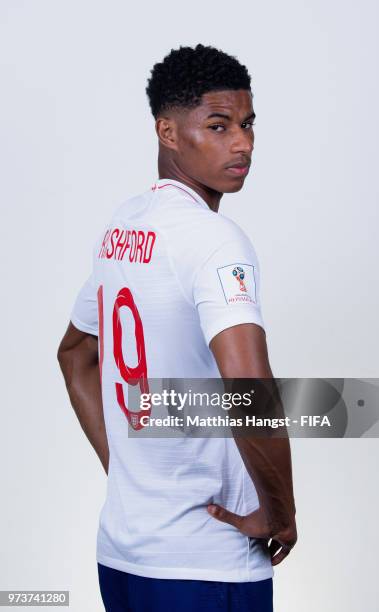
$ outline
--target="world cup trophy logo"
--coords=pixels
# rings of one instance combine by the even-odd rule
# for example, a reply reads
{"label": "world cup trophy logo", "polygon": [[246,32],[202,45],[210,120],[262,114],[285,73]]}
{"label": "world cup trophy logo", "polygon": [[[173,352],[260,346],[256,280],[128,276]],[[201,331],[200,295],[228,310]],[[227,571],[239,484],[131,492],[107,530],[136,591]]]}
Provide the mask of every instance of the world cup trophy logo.
{"label": "world cup trophy logo", "polygon": [[240,291],[246,292],[247,291],[246,287],[244,283],[245,273],[242,267],[238,266],[237,266],[233,269],[232,273],[233,275],[239,283],[239,287]]}

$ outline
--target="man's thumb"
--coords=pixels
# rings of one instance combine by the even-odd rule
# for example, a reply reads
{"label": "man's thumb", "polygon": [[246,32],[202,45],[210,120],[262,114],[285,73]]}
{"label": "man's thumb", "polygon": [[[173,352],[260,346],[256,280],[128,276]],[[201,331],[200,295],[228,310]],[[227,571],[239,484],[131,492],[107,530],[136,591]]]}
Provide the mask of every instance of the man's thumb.
{"label": "man's thumb", "polygon": [[239,529],[240,529],[241,523],[243,517],[231,512],[220,506],[215,504],[211,504],[207,506],[208,513],[215,518],[223,522],[229,523]]}

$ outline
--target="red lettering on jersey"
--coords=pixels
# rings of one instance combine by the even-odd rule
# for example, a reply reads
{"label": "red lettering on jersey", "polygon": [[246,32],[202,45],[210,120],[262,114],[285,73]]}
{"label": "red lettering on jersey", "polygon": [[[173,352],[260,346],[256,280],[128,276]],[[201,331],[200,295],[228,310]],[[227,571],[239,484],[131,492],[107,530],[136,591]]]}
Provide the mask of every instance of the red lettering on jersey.
{"label": "red lettering on jersey", "polygon": [[[117,241],[114,252],[115,256],[115,259],[121,260],[121,253],[124,249],[125,246],[127,242],[126,232],[125,230],[121,230],[120,235]],[[117,255],[117,250],[121,251]]]}
{"label": "red lettering on jersey", "polygon": [[116,228],[112,230],[110,238],[111,249],[109,252],[108,248],[106,252],[106,257],[109,259],[113,257],[115,248],[114,242],[115,238],[119,235],[120,231],[118,228]]}
{"label": "red lettering on jersey", "polygon": [[[141,262],[143,254],[142,247],[143,242],[144,244],[145,239],[145,235],[143,231],[138,231],[137,244],[136,250],[135,261],[139,260],[139,264]],[[139,253],[139,258],[138,256]]]}
{"label": "red lettering on jersey", "polygon": [[137,234],[135,230],[132,230],[131,249],[130,247],[129,260],[130,262],[134,261],[135,257],[135,253],[137,244]]}
{"label": "red lettering on jersey", "polygon": [[121,253],[119,259],[122,260],[124,256],[126,249],[130,247],[130,243],[129,239],[130,235],[130,230],[126,230],[126,239],[124,247]]}
{"label": "red lettering on jersey", "polygon": [[98,257],[101,258],[104,256],[104,252],[109,238],[110,233],[110,229],[107,229],[104,235],[104,236]]}
{"label": "red lettering on jersey", "polygon": [[129,250],[129,256],[128,258],[130,263],[149,263],[152,257],[154,244],[156,239],[156,233],[148,230],[147,234],[142,230],[129,230],[117,228],[109,229],[105,233],[98,256],[99,258],[114,259],[119,261],[123,259],[127,250]]}
{"label": "red lettering on jersey", "polygon": [[[153,247],[155,242],[156,236],[155,232],[149,231],[147,235],[145,247],[145,249],[143,261],[145,263],[149,263],[151,259],[152,255]],[[151,239],[150,244],[149,243],[149,239]]]}

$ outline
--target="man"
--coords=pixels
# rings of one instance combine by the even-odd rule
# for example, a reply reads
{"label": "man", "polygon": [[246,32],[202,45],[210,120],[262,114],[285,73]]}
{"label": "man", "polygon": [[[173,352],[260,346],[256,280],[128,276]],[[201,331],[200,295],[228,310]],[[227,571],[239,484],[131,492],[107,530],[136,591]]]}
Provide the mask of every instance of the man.
{"label": "man", "polygon": [[101,593],[106,611],[136,611],[217,610],[271,612],[273,567],[282,561],[296,541],[295,509],[292,486],[289,439],[249,439],[173,437],[153,439],[136,435],[143,430],[142,411],[128,409],[128,386],[138,383],[142,392],[148,392],[148,378],[271,378],[259,295],[260,283],[257,256],[247,236],[235,223],[217,211],[223,193],[239,192],[249,171],[254,144],[252,96],[248,71],[232,56],[200,44],[194,48],[179,47],[154,66],[147,91],[159,141],[158,180],[141,195],[122,203],[94,246],[92,274],[79,293],[58,356],[73,407],[108,476],[107,498],[101,512],[97,544],[97,558]]}

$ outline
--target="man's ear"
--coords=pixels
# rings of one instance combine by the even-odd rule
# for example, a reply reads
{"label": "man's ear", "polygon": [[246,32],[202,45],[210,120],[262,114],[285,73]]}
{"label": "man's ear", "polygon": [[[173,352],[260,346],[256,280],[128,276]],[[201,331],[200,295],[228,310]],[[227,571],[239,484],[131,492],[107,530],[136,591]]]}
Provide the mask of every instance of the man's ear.
{"label": "man's ear", "polygon": [[162,145],[170,149],[174,150],[178,150],[178,139],[177,124],[175,120],[171,117],[158,117],[156,121],[155,128],[159,141]]}

